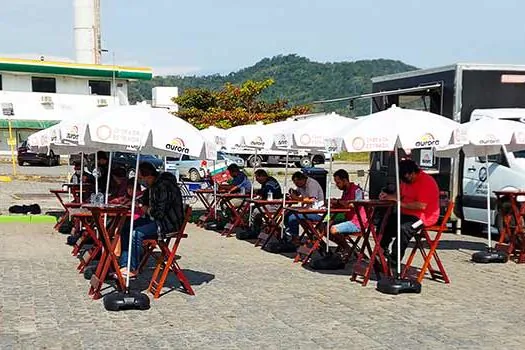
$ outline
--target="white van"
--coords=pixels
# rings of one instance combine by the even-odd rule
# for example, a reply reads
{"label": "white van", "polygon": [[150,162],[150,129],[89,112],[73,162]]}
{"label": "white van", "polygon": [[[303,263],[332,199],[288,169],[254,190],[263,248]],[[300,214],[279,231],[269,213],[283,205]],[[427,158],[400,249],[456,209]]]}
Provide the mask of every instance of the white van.
{"label": "white van", "polygon": [[[487,186],[487,176],[484,157],[472,157],[464,159],[461,203],[463,210],[464,221],[478,223],[487,223],[487,206],[486,202]],[[509,152],[503,146],[499,155],[489,155],[489,177],[491,191],[525,189],[525,151]],[[504,119],[525,122],[525,108],[502,108],[500,109],[478,109],[473,111],[471,115],[471,120],[476,120],[482,118],[487,118]],[[492,193],[491,207],[492,211],[492,217],[491,221],[498,230],[502,224],[501,216],[498,212],[495,195]],[[492,233],[498,233],[494,229]]]}

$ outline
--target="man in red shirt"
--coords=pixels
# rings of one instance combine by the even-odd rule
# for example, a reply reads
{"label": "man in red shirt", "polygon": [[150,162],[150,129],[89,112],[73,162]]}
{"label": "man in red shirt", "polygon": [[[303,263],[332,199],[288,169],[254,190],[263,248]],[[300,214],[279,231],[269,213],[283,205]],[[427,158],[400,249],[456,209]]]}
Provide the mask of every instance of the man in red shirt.
{"label": "man in red shirt", "polygon": [[[401,261],[409,242],[415,233],[424,226],[434,225],[438,221],[440,213],[439,200],[439,188],[434,178],[422,171],[413,160],[402,160],[399,164],[399,174],[401,182],[400,186],[401,202]],[[390,254],[390,265],[395,267],[397,260],[397,216],[394,212],[390,217],[380,244],[384,251],[387,259]],[[385,200],[396,200],[396,194],[388,194],[382,191],[378,199]],[[388,253],[389,246],[393,239],[392,254]]]}

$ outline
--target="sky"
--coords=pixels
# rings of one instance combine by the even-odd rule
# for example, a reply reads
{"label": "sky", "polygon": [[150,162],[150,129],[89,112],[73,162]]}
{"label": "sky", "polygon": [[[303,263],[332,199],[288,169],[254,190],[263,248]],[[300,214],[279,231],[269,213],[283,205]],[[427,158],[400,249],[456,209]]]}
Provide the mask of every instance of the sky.
{"label": "sky", "polygon": [[[221,0],[102,0],[102,47],[114,53],[117,64],[153,67],[155,75],[175,74],[198,75],[217,73],[225,74],[254,64],[265,57],[294,53],[319,62],[351,61],[376,58],[396,59],[421,68],[427,68],[461,62],[525,64],[525,0],[443,0],[437,1],[415,0]],[[74,59],[73,20],[73,0],[0,0],[2,11],[0,25],[0,56],[37,58],[43,55],[47,58]],[[103,61],[112,64],[112,53],[107,53]]]}

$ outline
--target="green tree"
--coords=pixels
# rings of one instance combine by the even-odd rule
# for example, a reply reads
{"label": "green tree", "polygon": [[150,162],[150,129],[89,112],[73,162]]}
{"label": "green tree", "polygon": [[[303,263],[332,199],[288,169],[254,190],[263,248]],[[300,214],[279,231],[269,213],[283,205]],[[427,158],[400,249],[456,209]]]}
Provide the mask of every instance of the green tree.
{"label": "green tree", "polygon": [[248,80],[238,86],[228,82],[220,89],[216,91],[206,88],[191,88],[184,90],[181,96],[173,99],[179,106],[179,111],[175,114],[200,129],[212,126],[226,128],[258,122],[270,123],[284,120],[292,116],[310,112],[310,107],[306,105],[289,107],[287,100],[279,99],[268,101],[262,100],[261,96],[265,90],[274,84],[272,78],[260,81]]}
{"label": "green tree", "polygon": [[[151,89],[155,86],[177,86],[183,94],[189,89],[202,88],[213,91],[222,89],[227,82],[238,85],[248,80],[261,81],[272,78],[276,83],[263,90],[257,100],[268,102],[283,99],[289,100],[289,106],[294,106],[308,104],[314,101],[362,94],[371,92],[371,77],[404,72],[417,68],[398,61],[385,59],[363,60],[351,62],[330,62],[322,63],[313,61],[297,55],[282,55],[269,58],[265,58],[254,65],[226,75],[215,74],[204,76],[177,76],[155,77],[149,81],[142,81],[132,82],[129,87],[129,97],[130,103],[146,100],[151,100]],[[328,112],[337,111],[340,115],[354,116],[363,115],[370,112],[370,101],[365,99],[355,103],[355,108],[351,110],[347,102],[334,103],[319,105],[315,105],[314,112]]]}

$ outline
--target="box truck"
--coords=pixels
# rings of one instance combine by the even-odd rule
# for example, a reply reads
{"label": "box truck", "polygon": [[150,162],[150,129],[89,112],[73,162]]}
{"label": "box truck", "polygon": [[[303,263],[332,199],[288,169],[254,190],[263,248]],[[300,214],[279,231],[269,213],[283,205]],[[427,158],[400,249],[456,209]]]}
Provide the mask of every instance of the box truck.
{"label": "box truck", "polygon": [[[372,112],[383,110],[395,104],[400,107],[424,110],[442,115],[461,123],[467,122],[473,118],[489,117],[525,121],[525,66],[474,64],[456,64],[445,67],[412,71],[398,74],[372,78],[372,93],[351,98],[354,99],[370,98]],[[463,230],[481,229],[479,224],[486,223],[486,180],[485,159],[460,157],[456,159],[435,158],[431,149],[413,150],[410,157],[420,164],[421,168],[435,177],[442,192],[443,198],[455,200],[455,217],[461,220]],[[503,146],[500,154],[489,156],[490,189],[494,191],[505,189],[525,189],[525,152],[508,152]],[[378,152],[371,155],[370,184],[370,195],[373,199],[384,186],[394,182],[393,154],[389,152]],[[492,219],[496,230],[502,224],[499,205],[494,195],[491,203]]]}

